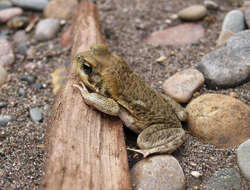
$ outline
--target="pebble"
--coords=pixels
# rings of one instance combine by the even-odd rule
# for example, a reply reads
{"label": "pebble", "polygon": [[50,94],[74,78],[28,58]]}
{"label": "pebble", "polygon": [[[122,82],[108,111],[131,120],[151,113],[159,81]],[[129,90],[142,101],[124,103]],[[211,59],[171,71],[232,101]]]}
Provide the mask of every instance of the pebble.
{"label": "pebble", "polygon": [[210,143],[220,148],[226,148],[234,146],[237,146],[249,138],[250,130],[250,107],[242,102],[232,97],[220,94],[204,94],[191,101],[186,108],[188,115],[187,125],[192,135],[197,137],[200,140],[205,143]]}
{"label": "pebble", "polygon": [[203,85],[205,80],[202,74],[202,73],[195,69],[187,69],[182,71],[175,74],[166,80],[163,84],[163,89],[165,93],[180,103],[185,103],[189,101],[192,97],[193,93]]}
{"label": "pebble", "polygon": [[160,31],[152,32],[146,40],[147,43],[155,45],[165,45],[182,46],[193,43],[197,42],[198,40],[204,36],[204,28],[200,25],[199,24],[187,23],[188,24],[183,24]]}
{"label": "pebble", "polygon": [[1,0],[0,3],[0,10],[5,9],[12,7],[12,3],[9,1],[5,0]]}
{"label": "pebble", "polygon": [[10,1],[14,4],[13,5],[24,8],[25,9],[33,10],[38,11],[42,11],[46,6],[48,2],[48,0],[12,0]]}
{"label": "pebble", "polygon": [[228,30],[222,30],[216,43],[216,47],[218,48],[221,47],[226,44],[227,40],[236,33],[233,32]]}
{"label": "pebble", "polygon": [[244,12],[245,20],[245,21],[248,28],[250,28],[250,5],[247,7],[246,8]]}
{"label": "pebble", "polygon": [[17,119],[13,116],[9,115],[0,115],[0,126],[5,126],[10,122],[15,120]]}
{"label": "pebble", "polygon": [[239,173],[233,168],[225,168],[215,172],[210,178],[205,185],[208,188],[222,190],[240,189],[240,183],[241,181]]}
{"label": "pebble", "polygon": [[178,12],[178,16],[181,20],[190,21],[195,21],[200,20],[205,17],[207,13],[207,8],[202,5],[193,5],[189,7],[181,10],[181,11]]}
{"label": "pebble", "polygon": [[31,86],[32,88],[41,89],[42,87],[41,83],[37,82],[33,83]]}
{"label": "pebble", "polygon": [[161,63],[165,61],[166,59],[166,57],[165,56],[161,56],[155,60],[157,61],[155,62]]}
{"label": "pebble", "polygon": [[20,8],[10,8],[6,9],[0,10],[0,22],[4,23],[8,21],[9,20],[14,17],[19,16],[23,13],[23,10]]}
{"label": "pebble", "polygon": [[76,10],[78,4],[77,0],[52,0],[54,1],[49,1],[49,2],[45,9],[44,10],[44,16],[48,18],[66,19],[64,20],[66,20],[71,18],[73,14]]}
{"label": "pebble", "polygon": [[245,29],[245,23],[244,16],[242,12],[243,11],[237,10],[233,10],[229,12],[228,12],[225,17],[222,25],[222,30],[227,30],[231,31],[235,33],[242,31]]}
{"label": "pebble", "polygon": [[38,41],[42,41],[49,40],[55,37],[60,28],[60,23],[58,19],[48,18],[49,19],[44,19],[39,22],[36,27],[35,33],[35,37]]}
{"label": "pebble", "polygon": [[20,80],[25,81],[30,85],[34,83],[35,83],[36,79],[36,77],[32,75],[27,75],[29,76],[24,76],[20,78],[22,79]]}
{"label": "pebble", "polygon": [[0,38],[0,66],[9,66],[14,63],[15,59],[11,44],[9,43],[7,39],[3,38]]}
{"label": "pebble", "polygon": [[157,190],[164,190],[168,189],[175,190],[181,190],[185,189],[185,179],[182,168],[181,167],[178,162],[173,156],[167,155],[159,155],[147,158],[140,161],[135,164],[131,171],[131,175],[132,185],[134,190],[152,190],[157,188]]}
{"label": "pebble", "polygon": [[13,37],[13,39],[15,44],[19,44],[24,43],[28,41],[28,36],[27,36],[25,31],[24,30],[20,30],[16,32],[15,33]]}
{"label": "pebble", "polygon": [[247,180],[250,180],[250,136],[249,139],[241,144],[238,148],[237,151],[237,160],[239,167],[241,171],[241,172]]}
{"label": "pebble", "polygon": [[248,81],[250,78],[250,55],[248,50],[250,47],[250,30],[245,30],[234,35],[229,39],[227,41],[226,46],[213,51],[204,56],[198,66],[198,70],[202,72],[205,78],[205,81],[208,87],[213,89],[222,88],[226,88],[235,87],[243,83]]}
{"label": "pebble", "polygon": [[26,93],[25,94],[25,89],[23,88],[19,88],[18,91],[19,96],[25,97]]}
{"label": "pebble", "polygon": [[12,29],[21,29],[26,27],[29,23],[29,18],[25,16],[19,16],[15,17],[8,21],[7,26]]}
{"label": "pebble", "polygon": [[18,53],[25,56],[27,55],[28,45],[25,43],[20,43],[22,44],[18,44],[16,47],[16,49],[17,53]]}
{"label": "pebble", "polygon": [[202,175],[197,171],[192,171],[191,174],[193,177],[198,178]]}
{"label": "pebble", "polygon": [[204,3],[205,7],[208,9],[213,10],[217,10],[219,7],[217,3],[211,0],[205,0]]}
{"label": "pebble", "polygon": [[43,116],[41,110],[38,108],[33,108],[29,110],[30,118],[33,120],[31,121],[37,122],[38,121],[42,121],[43,120]]}
{"label": "pebble", "polygon": [[8,76],[7,72],[0,64],[0,86],[5,83],[6,79],[7,81],[7,76]]}
{"label": "pebble", "polygon": [[0,102],[0,108],[2,108],[7,107],[8,103],[6,102]]}

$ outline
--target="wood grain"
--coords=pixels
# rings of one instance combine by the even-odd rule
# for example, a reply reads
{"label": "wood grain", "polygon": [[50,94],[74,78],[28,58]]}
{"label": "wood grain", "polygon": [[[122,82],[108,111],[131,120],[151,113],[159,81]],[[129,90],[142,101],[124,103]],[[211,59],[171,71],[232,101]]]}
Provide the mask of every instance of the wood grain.
{"label": "wood grain", "polygon": [[[46,174],[39,189],[56,190],[107,190],[131,190],[131,184],[128,169],[128,162],[121,121],[118,119],[100,113],[85,104],[78,90],[72,87],[73,84],[78,82],[78,78],[75,73],[73,64],[71,64],[69,75],[66,85],[60,92],[57,97],[51,113],[51,117],[48,127],[47,139],[48,145],[48,156],[46,164]],[[78,52],[86,50],[92,45],[96,43],[104,42],[99,25],[98,13],[96,5],[86,0],[82,0],[79,4],[79,9],[74,19],[73,30],[73,42],[72,57]]]}

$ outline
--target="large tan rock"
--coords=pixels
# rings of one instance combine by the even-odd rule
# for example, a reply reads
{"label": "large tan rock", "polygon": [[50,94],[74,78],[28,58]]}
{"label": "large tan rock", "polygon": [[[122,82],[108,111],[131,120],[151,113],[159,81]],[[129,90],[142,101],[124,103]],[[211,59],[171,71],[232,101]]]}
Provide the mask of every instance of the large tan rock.
{"label": "large tan rock", "polygon": [[206,143],[211,143],[215,145],[220,148],[225,148],[239,145],[240,144],[250,138],[250,110],[249,106],[238,100],[229,96],[218,94],[205,94],[195,99],[188,104],[186,108],[189,114],[188,121],[188,127],[191,132],[191,134],[197,137],[202,141]]}
{"label": "large tan rock", "polygon": [[73,14],[76,10],[77,4],[78,6],[78,1],[76,0],[51,0],[49,2],[44,10],[44,16],[48,18],[66,19],[64,20],[66,20],[71,18]]}

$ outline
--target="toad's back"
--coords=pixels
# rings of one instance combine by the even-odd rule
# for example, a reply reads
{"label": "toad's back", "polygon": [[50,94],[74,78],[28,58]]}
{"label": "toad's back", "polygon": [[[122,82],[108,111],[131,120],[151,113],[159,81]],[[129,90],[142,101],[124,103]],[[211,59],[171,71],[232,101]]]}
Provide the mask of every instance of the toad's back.
{"label": "toad's back", "polygon": [[137,121],[137,127],[143,129],[152,124],[161,123],[168,123],[168,125],[174,128],[182,126],[176,115],[172,107],[162,94],[161,94],[147,85],[144,81],[141,80],[139,76],[132,72],[126,63],[122,59],[120,64],[114,64],[106,73],[106,78],[110,78],[115,79],[115,84],[108,82],[112,85],[112,89],[116,89],[115,91],[111,91],[110,93],[113,99],[114,99],[132,115]]}

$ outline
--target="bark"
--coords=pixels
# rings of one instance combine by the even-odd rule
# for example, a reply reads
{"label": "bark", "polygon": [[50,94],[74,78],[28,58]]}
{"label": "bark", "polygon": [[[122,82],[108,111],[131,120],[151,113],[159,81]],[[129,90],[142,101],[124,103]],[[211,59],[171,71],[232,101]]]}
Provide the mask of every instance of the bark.
{"label": "bark", "polygon": [[[76,190],[80,189],[93,190],[131,190],[130,176],[128,170],[128,162],[121,121],[116,118],[108,116],[96,111],[85,104],[78,90],[72,87],[73,84],[78,82],[78,78],[74,71],[74,67],[71,63],[68,79],[66,85],[60,92],[57,97],[51,113],[47,136],[48,146],[48,156],[46,164],[46,173],[40,189],[55,190]],[[79,9],[73,27],[73,43],[72,56],[81,51],[87,50],[92,45],[96,43],[104,42],[99,26],[98,14],[96,5],[86,0],[82,0],[79,5]]]}

